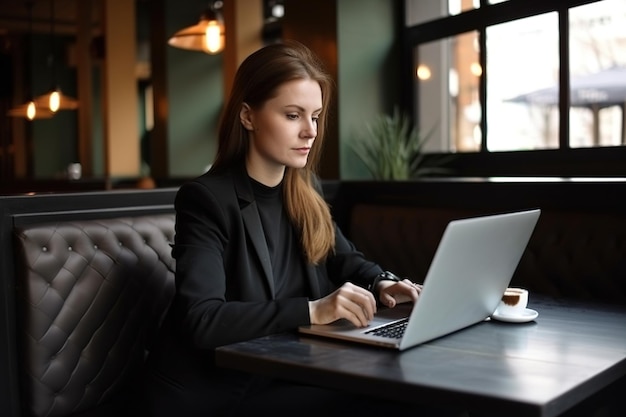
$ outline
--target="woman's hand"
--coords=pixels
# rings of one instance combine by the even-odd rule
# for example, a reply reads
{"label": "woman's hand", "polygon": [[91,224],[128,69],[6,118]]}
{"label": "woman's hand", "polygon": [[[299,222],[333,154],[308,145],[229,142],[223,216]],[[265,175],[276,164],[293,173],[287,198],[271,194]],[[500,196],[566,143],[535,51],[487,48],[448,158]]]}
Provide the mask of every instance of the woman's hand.
{"label": "woman's hand", "polygon": [[386,280],[381,280],[377,286],[376,291],[379,295],[379,299],[382,304],[390,308],[394,307],[398,304],[408,302],[416,302],[422,289],[422,285],[414,283],[408,279],[404,279],[404,280],[397,282]]}
{"label": "woman's hand", "polygon": [[373,317],[376,311],[376,302],[374,297],[370,291],[351,283],[347,282],[335,291],[323,298],[309,302],[309,309],[311,324],[327,324],[341,318],[349,320],[353,324],[358,327],[365,327]]}

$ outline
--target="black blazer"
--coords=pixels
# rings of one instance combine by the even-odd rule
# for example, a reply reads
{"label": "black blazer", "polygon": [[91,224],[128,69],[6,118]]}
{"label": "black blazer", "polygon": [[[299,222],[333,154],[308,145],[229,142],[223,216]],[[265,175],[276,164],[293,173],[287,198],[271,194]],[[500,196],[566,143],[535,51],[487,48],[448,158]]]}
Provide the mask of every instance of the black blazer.
{"label": "black blazer", "polygon": [[[251,185],[245,169],[239,168],[226,173],[216,174],[210,172],[182,186],[176,197],[176,235],[173,255],[176,260],[176,292],[173,315],[183,335],[195,348],[203,349],[294,329],[300,325],[309,324],[308,298],[304,296],[290,299],[276,299],[271,265],[267,246]],[[336,227],[336,252],[318,266],[306,265],[306,276],[311,298],[316,299],[328,294],[347,280],[365,287],[383,270],[376,264],[366,260]]]}
{"label": "black blazer", "polygon": [[[173,255],[176,260],[176,293],[159,337],[151,350],[148,365],[147,379],[143,384],[147,400],[155,415],[164,415],[182,405],[200,410],[208,404],[229,403],[232,393],[248,383],[249,376],[215,367],[214,348],[221,345],[286,331],[295,330],[297,326],[310,323],[307,297],[276,299],[268,250],[251,184],[245,169],[240,168],[224,173],[208,173],[182,186],[176,196],[176,233]],[[379,265],[366,260],[336,227],[336,248],[334,253],[317,266],[309,265],[305,267],[310,299],[316,299],[328,294],[347,280],[366,288],[382,270]]]}

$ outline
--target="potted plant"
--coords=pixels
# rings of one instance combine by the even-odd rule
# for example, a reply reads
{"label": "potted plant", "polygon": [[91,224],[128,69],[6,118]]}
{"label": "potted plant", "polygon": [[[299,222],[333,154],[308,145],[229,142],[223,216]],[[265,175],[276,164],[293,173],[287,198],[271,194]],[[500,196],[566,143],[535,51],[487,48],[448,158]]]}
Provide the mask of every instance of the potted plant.
{"label": "potted plant", "polygon": [[350,146],[376,180],[407,180],[416,178],[423,175],[442,174],[450,171],[440,167],[441,161],[434,163],[432,158],[427,159],[422,151],[424,146],[432,135],[432,130],[423,136],[413,125],[409,117],[395,108],[392,115],[380,115],[371,123],[366,124],[366,135],[350,142]]}

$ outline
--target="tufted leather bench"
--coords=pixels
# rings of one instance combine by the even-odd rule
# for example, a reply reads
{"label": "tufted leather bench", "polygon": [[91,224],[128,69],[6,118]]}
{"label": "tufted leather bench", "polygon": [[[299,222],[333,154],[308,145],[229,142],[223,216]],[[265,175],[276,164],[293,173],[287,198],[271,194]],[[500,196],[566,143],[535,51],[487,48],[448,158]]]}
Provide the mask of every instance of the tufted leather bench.
{"label": "tufted leather bench", "polygon": [[[153,216],[56,223],[16,229],[16,247],[18,255],[18,311],[22,343],[21,356],[24,400],[33,416],[66,416],[76,412],[88,410],[117,398],[119,392],[131,393],[152,336],[158,327],[173,291],[174,262],[170,255],[169,242],[173,242],[174,215]],[[132,401],[132,396],[122,403],[127,407]]]}
{"label": "tufted leather bench", "polygon": [[110,192],[52,196],[24,197],[0,200],[7,207],[3,229],[10,232],[2,241],[12,244],[11,258],[3,257],[3,285],[15,297],[7,316],[15,322],[14,330],[6,329],[16,349],[7,348],[10,363],[7,375],[0,375],[3,390],[2,409],[6,416],[64,417],[69,416],[115,416],[138,415],[139,379],[147,352],[173,296],[175,263],[170,253],[174,235],[173,189],[164,191]]}

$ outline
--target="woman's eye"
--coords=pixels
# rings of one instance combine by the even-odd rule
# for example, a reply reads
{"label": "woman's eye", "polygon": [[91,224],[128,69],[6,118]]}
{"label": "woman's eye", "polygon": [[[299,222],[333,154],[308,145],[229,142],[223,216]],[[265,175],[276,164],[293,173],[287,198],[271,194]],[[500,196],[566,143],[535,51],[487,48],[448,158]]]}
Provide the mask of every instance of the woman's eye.
{"label": "woman's eye", "polygon": [[298,118],[298,114],[287,114],[287,118],[290,120],[296,120]]}

